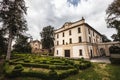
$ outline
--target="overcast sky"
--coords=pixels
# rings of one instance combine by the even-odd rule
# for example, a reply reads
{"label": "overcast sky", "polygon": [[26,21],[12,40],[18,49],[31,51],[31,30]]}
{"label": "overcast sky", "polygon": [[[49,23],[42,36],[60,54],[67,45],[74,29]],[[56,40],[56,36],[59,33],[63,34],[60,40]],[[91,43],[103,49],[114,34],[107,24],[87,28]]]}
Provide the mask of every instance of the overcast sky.
{"label": "overcast sky", "polygon": [[26,5],[28,8],[26,19],[27,19],[29,31],[27,32],[33,37],[34,41],[35,39],[39,39],[40,41],[40,32],[41,32],[43,27],[45,27],[49,25],[53,26],[56,29],[60,28],[65,22],[74,22],[81,19],[83,16],[85,19],[86,23],[87,23],[94,28],[99,32],[102,34],[105,34],[109,39],[111,35],[117,32],[113,29],[107,28],[106,26],[105,19],[106,15],[105,10],[106,10],[108,6],[113,0],[24,0],[26,1]]}

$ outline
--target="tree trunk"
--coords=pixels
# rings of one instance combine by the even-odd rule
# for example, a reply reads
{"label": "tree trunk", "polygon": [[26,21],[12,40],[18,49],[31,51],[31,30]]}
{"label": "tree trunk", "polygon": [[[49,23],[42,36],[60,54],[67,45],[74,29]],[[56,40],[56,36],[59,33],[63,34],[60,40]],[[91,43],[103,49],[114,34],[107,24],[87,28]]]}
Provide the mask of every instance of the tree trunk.
{"label": "tree trunk", "polygon": [[11,49],[12,39],[12,34],[9,34],[8,47],[7,51],[6,60],[10,60],[11,53]]}

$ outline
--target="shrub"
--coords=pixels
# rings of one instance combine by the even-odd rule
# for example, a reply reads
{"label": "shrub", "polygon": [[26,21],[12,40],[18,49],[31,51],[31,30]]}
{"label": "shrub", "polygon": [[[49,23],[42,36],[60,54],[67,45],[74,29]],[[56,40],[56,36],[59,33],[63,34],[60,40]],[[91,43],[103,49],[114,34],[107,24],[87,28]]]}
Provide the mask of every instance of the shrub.
{"label": "shrub", "polygon": [[50,64],[49,69],[53,70],[57,68],[56,67],[55,65],[51,65]]}
{"label": "shrub", "polygon": [[120,58],[110,58],[111,63],[114,64],[120,64]]}
{"label": "shrub", "polygon": [[26,62],[26,63],[31,61],[29,59],[25,59],[24,62]]}
{"label": "shrub", "polygon": [[61,80],[71,75],[74,75],[78,73],[78,70],[76,69],[70,69],[66,71],[61,73],[61,74],[58,75],[60,80]]}
{"label": "shrub", "polygon": [[7,72],[9,69],[9,62],[5,62],[4,65],[3,72],[6,73],[7,73]]}
{"label": "shrub", "polygon": [[89,61],[82,61],[84,62],[80,62],[79,67],[79,69],[83,70],[90,67],[91,66],[91,62]]}
{"label": "shrub", "polygon": [[49,71],[49,79],[47,80],[58,80],[58,76],[56,71],[53,69]]}
{"label": "shrub", "polygon": [[111,54],[120,54],[120,47],[116,46],[111,46],[109,49]]}
{"label": "shrub", "polygon": [[21,64],[17,64],[14,68],[12,72],[12,76],[15,77],[19,76],[21,74],[21,70],[22,72],[24,70],[22,65]]}
{"label": "shrub", "polygon": [[43,72],[33,71],[32,70],[28,72],[22,71],[20,76],[25,77],[36,77],[46,80],[48,80],[48,74]]}

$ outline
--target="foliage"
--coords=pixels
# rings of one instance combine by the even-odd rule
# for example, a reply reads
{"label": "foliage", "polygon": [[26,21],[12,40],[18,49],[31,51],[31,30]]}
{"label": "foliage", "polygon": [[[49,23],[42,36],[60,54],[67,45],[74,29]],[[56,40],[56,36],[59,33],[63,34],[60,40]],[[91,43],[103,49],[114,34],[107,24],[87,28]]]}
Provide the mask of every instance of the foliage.
{"label": "foliage", "polygon": [[0,55],[2,55],[2,53],[6,53],[7,51],[7,40],[4,36],[3,30],[1,28],[0,30]]}
{"label": "foliage", "polygon": [[111,46],[109,49],[110,53],[113,54],[120,54],[120,47],[118,46]]}
{"label": "foliage", "polygon": [[[15,54],[11,56],[17,57],[15,58],[11,58],[13,59],[9,61],[9,65],[6,71],[7,71],[6,77],[17,77],[15,76],[24,77],[35,77],[45,80],[61,80],[71,75],[74,75],[78,73],[79,72],[79,68],[81,63],[86,65],[82,66],[82,67],[86,67],[84,68],[86,69],[91,66],[89,61],[85,61],[84,58],[78,59],[79,60],[71,59],[56,57],[46,57],[38,56],[30,54]],[[77,61],[78,64],[74,64],[77,63],[74,61]],[[12,67],[14,68],[9,68]],[[44,70],[46,71],[43,71]]]}
{"label": "foliage", "polygon": [[79,69],[83,70],[89,68],[91,66],[91,62],[89,61],[83,61],[85,62],[80,62],[79,67]]}
{"label": "foliage", "polygon": [[114,34],[110,37],[114,40],[112,41],[120,41],[119,36],[117,34]]}
{"label": "foliage", "polygon": [[119,38],[119,42],[120,40],[120,0],[114,0],[109,6],[106,11],[107,16],[106,20],[108,25],[108,27],[113,28],[115,28],[117,30],[117,34]]}
{"label": "foliage", "polygon": [[42,39],[41,38],[42,44],[43,49],[49,49],[50,50],[54,45],[54,27],[48,26],[46,28],[45,26],[40,34]]}
{"label": "foliage", "polygon": [[29,43],[28,42],[29,37],[28,37],[24,35],[21,35],[17,36],[17,38],[15,44],[13,46],[13,52],[24,53],[31,53],[31,48]]}
{"label": "foliage", "polygon": [[65,78],[71,75],[74,75],[78,73],[78,70],[76,69],[70,69],[66,71],[61,73],[62,74],[58,74],[60,80]]}
{"label": "foliage", "polygon": [[111,63],[114,64],[120,64],[120,58],[110,58]]}
{"label": "foliage", "polygon": [[2,0],[0,3],[0,20],[2,23],[2,28],[6,35],[7,33],[8,37],[8,47],[6,59],[8,60],[10,59],[11,51],[12,40],[13,40],[16,35],[17,37],[17,35],[22,33],[26,31],[27,30],[27,26],[26,21],[24,17],[24,14],[26,14],[26,9],[28,8],[26,8],[24,0]]}
{"label": "foliage", "polygon": [[24,70],[24,69],[22,65],[21,64],[17,64],[12,71],[12,76],[16,77],[20,75],[22,73],[20,72]]}
{"label": "foliage", "polygon": [[112,40],[110,40],[104,35],[102,35],[102,41],[105,42],[110,42]]}
{"label": "foliage", "polygon": [[47,80],[58,80],[58,77],[57,72],[53,69],[51,70],[50,70],[48,74],[49,74],[49,79]]}

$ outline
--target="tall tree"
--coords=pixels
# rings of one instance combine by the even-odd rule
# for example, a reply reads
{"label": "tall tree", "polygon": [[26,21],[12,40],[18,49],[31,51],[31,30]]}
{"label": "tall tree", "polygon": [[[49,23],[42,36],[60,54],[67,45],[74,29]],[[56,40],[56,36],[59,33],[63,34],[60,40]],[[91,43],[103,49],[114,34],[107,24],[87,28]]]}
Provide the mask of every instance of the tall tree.
{"label": "tall tree", "polygon": [[48,26],[46,28],[45,26],[40,34],[41,34],[41,38],[43,39],[41,39],[42,43],[42,48],[47,49],[49,49],[53,47],[54,45],[54,27]]}
{"label": "tall tree", "polygon": [[2,30],[0,28],[0,55],[2,55],[2,54],[7,52],[7,40],[4,36],[4,34]]}
{"label": "tall tree", "polygon": [[10,59],[11,51],[11,47],[12,41],[14,38],[16,36],[27,30],[27,26],[26,21],[24,17],[24,16],[26,13],[27,7],[26,9],[25,2],[24,0],[2,0],[0,3],[0,21],[3,23],[2,30],[3,28],[8,36],[8,46],[6,60],[9,60]]}
{"label": "tall tree", "polygon": [[31,49],[30,45],[28,41],[29,37],[24,35],[21,35],[17,36],[17,38],[15,44],[13,46],[13,51],[20,53],[31,53]]}
{"label": "tall tree", "polygon": [[120,41],[120,0],[114,0],[109,6],[106,11],[107,16],[106,21],[108,25],[108,27],[113,28],[115,28],[117,30],[117,34],[119,38]]}

